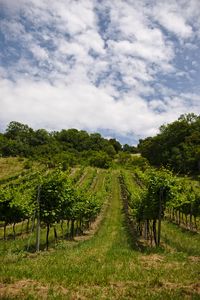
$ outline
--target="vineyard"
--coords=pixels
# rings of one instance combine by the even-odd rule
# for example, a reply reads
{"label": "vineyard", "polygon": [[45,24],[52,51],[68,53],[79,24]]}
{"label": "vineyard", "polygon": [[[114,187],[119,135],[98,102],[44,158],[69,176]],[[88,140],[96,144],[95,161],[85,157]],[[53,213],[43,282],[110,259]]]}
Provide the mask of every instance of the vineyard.
{"label": "vineyard", "polygon": [[55,169],[48,169],[42,166],[24,170],[17,168],[15,174],[8,173],[1,177],[0,202],[0,253],[2,263],[0,267],[0,299],[7,299],[182,299],[199,299],[200,295],[199,275],[200,243],[199,231],[200,227],[200,185],[198,180],[176,176],[166,169],[160,169],[148,168],[144,170],[133,168],[129,170],[121,169],[101,169],[90,167],[80,167],[70,168],[66,171],[59,167]]}
{"label": "vineyard", "polygon": [[161,232],[161,223],[164,218],[188,230],[198,232],[199,228],[200,206],[200,186],[199,182],[192,181],[187,178],[179,178],[173,175],[171,171],[163,169],[159,170],[155,170],[151,168],[144,172],[137,170],[133,172],[122,171],[120,177],[120,182],[122,190],[122,197],[124,201],[129,219],[136,228],[136,235],[143,236],[145,240],[149,240],[152,247],[153,241],[156,246],[160,246]]}
{"label": "vineyard", "polygon": [[20,238],[26,235],[28,239],[27,251],[34,247],[32,244],[34,236],[36,242],[35,247],[36,251],[40,251],[40,234],[44,232],[44,228],[46,228],[46,248],[48,251],[49,241],[49,232],[52,227],[55,241],[63,239],[72,239],[77,235],[82,234],[89,229],[92,222],[94,222],[102,207],[107,196],[108,188],[109,175],[106,171],[98,170],[94,168],[78,168],[64,172],[59,169],[52,171],[48,171],[26,172],[26,174],[20,174],[12,180],[8,179],[3,181],[0,192],[0,197],[1,205],[0,212],[1,228],[3,228],[3,240]]}

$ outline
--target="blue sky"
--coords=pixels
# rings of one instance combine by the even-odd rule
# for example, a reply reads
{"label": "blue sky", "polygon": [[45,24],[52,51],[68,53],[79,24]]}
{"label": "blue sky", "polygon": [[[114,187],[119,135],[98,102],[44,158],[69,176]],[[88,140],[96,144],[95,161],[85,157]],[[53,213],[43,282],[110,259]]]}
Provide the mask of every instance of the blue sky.
{"label": "blue sky", "polygon": [[28,124],[34,128],[45,128],[49,130],[59,130],[63,128],[72,128],[85,129],[92,132],[99,131],[106,137],[114,137],[119,139],[122,143],[126,142],[136,144],[139,138],[155,135],[162,124],[171,122],[176,119],[182,114],[190,112],[200,114],[200,1],[196,0],[161,0],[81,0],[0,0],[0,129],[4,130],[9,122],[13,120]]}

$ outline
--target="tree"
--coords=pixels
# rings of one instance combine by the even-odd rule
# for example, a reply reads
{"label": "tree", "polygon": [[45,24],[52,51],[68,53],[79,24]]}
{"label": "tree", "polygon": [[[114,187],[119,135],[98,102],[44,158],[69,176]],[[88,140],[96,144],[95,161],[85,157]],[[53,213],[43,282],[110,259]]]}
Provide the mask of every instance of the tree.
{"label": "tree", "polygon": [[0,220],[4,222],[4,241],[6,238],[6,228],[8,224],[13,224],[13,234],[14,240],[16,235],[15,230],[15,224],[19,222],[25,218],[26,216],[25,210],[19,199],[21,196],[19,191],[16,187],[9,186],[8,187],[0,189]]}
{"label": "tree", "polygon": [[35,146],[48,144],[48,143],[52,142],[53,137],[51,137],[51,135],[44,129],[39,129],[35,131],[33,135],[32,133],[30,140],[30,144],[35,147]]}
{"label": "tree", "polygon": [[[147,191],[146,195],[144,199],[144,204],[141,204],[145,207],[143,211],[145,220],[153,220],[153,231],[155,244],[158,246],[160,245],[161,227],[161,221],[164,216],[164,212],[166,207],[166,203],[171,200],[174,196],[176,181],[174,179],[173,174],[169,170],[163,169],[159,170],[159,171],[151,169],[147,176]],[[156,223],[158,219],[158,228],[156,228]]]}
{"label": "tree", "polygon": [[143,140],[140,140],[138,147],[142,155],[148,159],[150,163],[156,166],[169,166],[177,172],[185,173],[194,173],[198,171],[200,167],[200,157],[199,153],[200,143],[200,117],[193,114],[186,114],[188,115],[183,115],[177,120],[171,123],[160,127],[160,133],[153,137],[149,137]]}
{"label": "tree", "polygon": [[38,187],[35,191],[35,201],[39,202],[39,210],[40,220],[46,224],[46,247],[48,250],[49,242],[49,234],[50,228],[54,223],[59,222],[63,218],[67,218],[70,213],[70,210],[74,201],[75,201],[76,195],[75,191],[72,187],[69,181],[65,178],[65,174],[58,170],[57,170],[46,177],[40,185],[40,190],[39,201],[38,200]]}
{"label": "tree", "polygon": [[122,150],[122,145],[115,139],[109,139],[109,143],[113,146],[116,152],[117,153]]}
{"label": "tree", "polygon": [[133,153],[133,154],[138,153],[138,151],[136,147],[128,145],[129,144],[124,144],[123,146],[123,150],[124,152]]}
{"label": "tree", "polygon": [[23,142],[27,142],[29,140],[30,136],[30,134],[33,134],[33,129],[31,128],[27,125],[14,121],[13,121],[11,122],[10,122],[6,130],[5,135],[7,138],[15,140],[19,140]]}
{"label": "tree", "polygon": [[103,151],[92,151],[94,152],[90,152],[89,160],[89,164],[92,166],[102,168],[108,168],[110,167],[111,159],[107,153]]}

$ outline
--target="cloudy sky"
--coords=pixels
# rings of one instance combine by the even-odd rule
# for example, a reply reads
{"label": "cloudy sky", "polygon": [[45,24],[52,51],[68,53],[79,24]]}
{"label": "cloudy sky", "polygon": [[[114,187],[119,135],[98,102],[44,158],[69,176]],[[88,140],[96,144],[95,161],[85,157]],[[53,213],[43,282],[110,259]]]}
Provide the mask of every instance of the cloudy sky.
{"label": "cloudy sky", "polygon": [[200,115],[200,0],[56,0],[0,0],[0,131],[4,130],[9,122],[13,120],[27,124],[34,128],[45,128],[49,130],[59,130],[63,128],[75,128],[101,132],[104,136],[117,138],[122,142],[137,143],[137,139],[156,134],[160,125],[170,122],[178,118],[180,114],[192,112]]}

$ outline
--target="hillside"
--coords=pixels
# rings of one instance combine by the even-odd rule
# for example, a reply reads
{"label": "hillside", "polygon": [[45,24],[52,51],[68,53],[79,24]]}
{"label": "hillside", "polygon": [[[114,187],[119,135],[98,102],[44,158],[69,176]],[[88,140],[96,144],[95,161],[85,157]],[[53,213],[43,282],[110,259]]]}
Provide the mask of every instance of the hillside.
{"label": "hillside", "polygon": [[[53,226],[50,230],[49,243],[49,251],[45,251],[45,229],[42,225],[41,234],[41,249],[39,253],[34,252],[35,234],[26,233],[26,223],[16,225],[16,239],[13,240],[12,226],[7,227],[7,241],[2,241],[3,230],[1,226],[1,238],[0,245],[1,249],[0,284],[0,299],[138,299],[198,299],[200,292],[199,280],[200,240],[199,234],[185,230],[167,221],[162,221],[162,234],[160,247],[151,246],[138,236],[130,231],[123,205],[122,187],[119,180],[120,170],[103,170],[88,168],[86,169],[72,169],[67,176],[74,178],[74,184],[84,190],[93,193],[101,192],[98,197],[102,194],[103,187],[106,183],[107,196],[103,199],[104,204],[99,217],[90,230],[81,235],[75,235],[74,239],[62,239],[62,233],[59,224],[56,225],[58,237],[57,243],[54,239]],[[64,223],[65,230],[68,223]]]}

